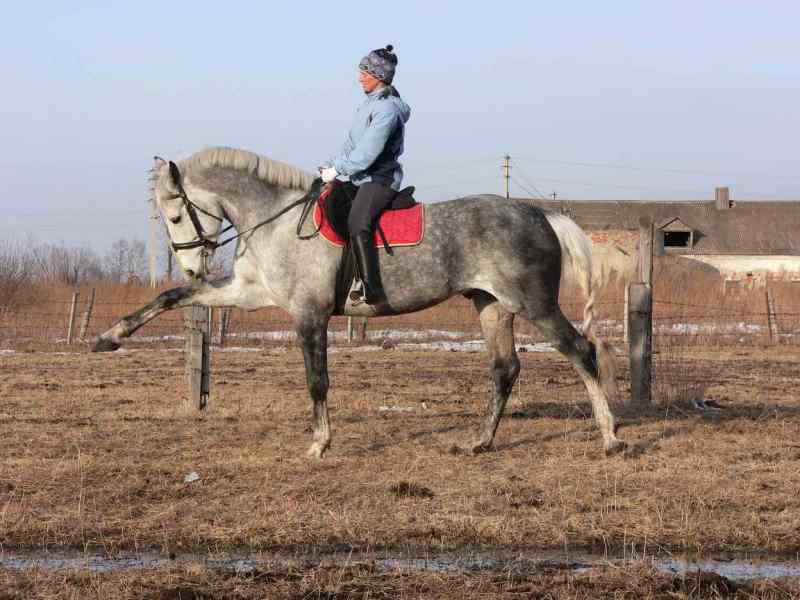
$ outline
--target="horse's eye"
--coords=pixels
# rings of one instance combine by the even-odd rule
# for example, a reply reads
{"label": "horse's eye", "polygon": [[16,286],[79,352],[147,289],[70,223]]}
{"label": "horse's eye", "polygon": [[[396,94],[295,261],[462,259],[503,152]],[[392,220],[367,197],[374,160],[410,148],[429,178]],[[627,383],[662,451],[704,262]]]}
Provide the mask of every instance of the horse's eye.
{"label": "horse's eye", "polygon": [[177,224],[180,222],[181,218],[181,216],[180,215],[170,218],[170,220],[173,224]]}

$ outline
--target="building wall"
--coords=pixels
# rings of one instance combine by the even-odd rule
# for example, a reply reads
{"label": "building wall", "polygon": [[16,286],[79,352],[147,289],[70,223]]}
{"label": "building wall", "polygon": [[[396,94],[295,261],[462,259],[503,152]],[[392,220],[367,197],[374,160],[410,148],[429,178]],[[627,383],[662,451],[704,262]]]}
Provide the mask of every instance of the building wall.
{"label": "building wall", "polygon": [[749,256],[727,255],[685,255],[685,257],[713,266],[727,279],[744,279],[750,276],[758,276],[763,279],[785,279],[790,280],[800,278],[800,256]]}
{"label": "building wall", "polygon": [[633,278],[636,268],[636,257],[638,242],[638,233],[624,230],[610,230],[589,232],[590,237],[593,243],[594,251],[593,267],[595,280],[603,285],[612,277],[628,281]]}
{"label": "building wall", "polygon": [[[727,280],[748,280],[753,279],[757,282],[776,279],[795,280],[800,279],[800,256],[767,256],[682,254],[673,250],[668,253],[692,261],[696,261],[714,268]],[[628,280],[634,276],[636,268],[636,257],[638,245],[638,232],[621,230],[589,231],[595,250],[595,277],[604,282],[612,276]]]}

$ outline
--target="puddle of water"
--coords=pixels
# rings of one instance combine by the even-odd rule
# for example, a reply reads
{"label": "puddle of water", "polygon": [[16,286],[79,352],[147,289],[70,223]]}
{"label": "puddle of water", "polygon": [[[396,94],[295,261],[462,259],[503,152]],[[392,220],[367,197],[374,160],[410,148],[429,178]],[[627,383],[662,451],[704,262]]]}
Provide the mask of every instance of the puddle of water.
{"label": "puddle of water", "polygon": [[699,571],[717,574],[733,581],[741,581],[774,578],[800,578],[800,561],[772,560],[765,558],[705,559],[669,558],[651,558],[641,561],[593,555],[566,556],[562,554],[521,552],[517,554],[467,552],[462,554],[451,553],[422,557],[408,556],[404,557],[378,554],[340,554],[284,556],[276,554],[234,555],[211,556],[188,554],[168,558],[158,555],[114,556],[74,554],[16,555],[0,554],[0,568],[15,570],[37,569],[58,571],[81,570],[104,572],[168,568],[180,565],[200,564],[209,568],[232,570],[239,573],[273,569],[304,568],[322,565],[372,565],[382,571],[473,572],[491,570],[501,570],[524,574],[545,570],[566,570],[578,575],[595,569],[612,566],[617,568],[644,563],[663,573],[683,575]]}
{"label": "puddle of water", "polygon": [[800,562],[773,562],[758,560],[749,561],[740,559],[736,559],[728,561],[716,560],[702,560],[690,561],[682,559],[664,559],[654,561],[657,569],[661,571],[680,575],[700,571],[714,573],[735,581],[775,578],[800,578]]}

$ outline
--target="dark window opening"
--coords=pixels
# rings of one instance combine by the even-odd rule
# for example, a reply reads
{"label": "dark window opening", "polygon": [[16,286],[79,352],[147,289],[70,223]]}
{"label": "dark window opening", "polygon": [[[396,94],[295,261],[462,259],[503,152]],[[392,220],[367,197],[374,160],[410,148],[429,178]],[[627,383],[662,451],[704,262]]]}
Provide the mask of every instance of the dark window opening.
{"label": "dark window opening", "polygon": [[691,232],[687,231],[666,231],[664,234],[664,247],[691,247]]}

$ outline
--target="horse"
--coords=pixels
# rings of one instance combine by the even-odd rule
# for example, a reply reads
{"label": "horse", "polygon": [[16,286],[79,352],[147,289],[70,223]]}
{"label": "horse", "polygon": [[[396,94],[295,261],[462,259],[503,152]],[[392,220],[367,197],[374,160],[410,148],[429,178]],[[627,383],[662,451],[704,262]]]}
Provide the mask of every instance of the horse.
{"label": "horse", "polygon": [[[95,340],[92,351],[113,351],[136,330],[165,311],[191,305],[239,307],[250,310],[277,305],[290,314],[304,360],[308,392],[312,401],[313,431],[308,457],[321,459],[332,441],[327,402],[329,383],[327,361],[328,324],[332,315],[381,316],[419,311],[459,294],[471,299],[478,314],[490,361],[491,392],[487,410],[477,436],[465,449],[473,454],[490,450],[509,395],[520,371],[512,324],[518,314],[533,324],[572,364],[587,388],[607,456],[622,452],[627,445],[616,436],[614,417],[608,405],[617,392],[611,347],[594,333],[596,287],[592,281],[592,244],[584,232],[567,216],[541,209],[528,202],[491,195],[478,195],[425,205],[425,234],[421,244],[380,251],[380,266],[387,302],[376,308],[366,304],[337,303],[336,281],[343,250],[314,235],[315,224],[299,216],[307,213],[312,186],[320,182],[299,168],[244,150],[220,147],[202,150],[177,163],[156,157],[152,171],[153,199],[164,220],[176,256],[189,284],[169,289],[138,310],[121,319]],[[558,303],[562,269],[571,269],[587,297],[580,334],[563,313]],[[208,279],[208,261],[217,247],[235,238],[221,241],[225,219],[235,231],[236,250],[230,276]]]}

